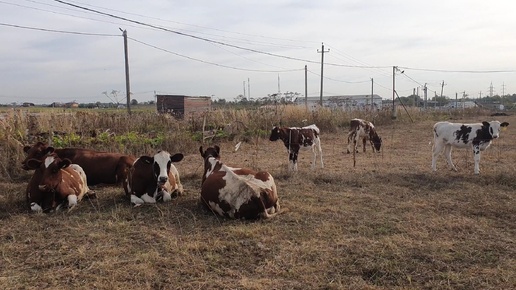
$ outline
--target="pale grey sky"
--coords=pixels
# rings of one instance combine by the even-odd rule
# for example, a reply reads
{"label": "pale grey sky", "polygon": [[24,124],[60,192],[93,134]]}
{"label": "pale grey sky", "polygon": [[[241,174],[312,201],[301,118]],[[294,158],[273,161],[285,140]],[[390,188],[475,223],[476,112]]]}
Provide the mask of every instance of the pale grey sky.
{"label": "pale grey sky", "polygon": [[410,95],[413,89],[428,83],[429,95],[439,94],[444,80],[444,95],[452,97],[464,91],[471,97],[488,96],[492,82],[494,94],[516,93],[516,2],[509,0],[480,1],[476,0],[421,1],[375,0],[366,1],[332,0],[193,1],[73,0],[0,0],[0,103],[22,102],[49,103],[56,101],[110,102],[103,92],[120,91],[119,98],[124,103],[125,87],[123,42],[121,29],[127,29],[132,98],[141,102],[153,100],[154,92],[161,93],[210,96],[232,100],[250,87],[250,97],[257,98],[281,91],[297,92],[304,96],[304,65],[308,67],[308,96],[320,96],[321,44],[325,44],[324,65],[324,95],[370,94],[372,77],[374,80],[374,92],[386,99],[392,99],[393,65],[401,69],[396,75],[396,88],[400,96]]}

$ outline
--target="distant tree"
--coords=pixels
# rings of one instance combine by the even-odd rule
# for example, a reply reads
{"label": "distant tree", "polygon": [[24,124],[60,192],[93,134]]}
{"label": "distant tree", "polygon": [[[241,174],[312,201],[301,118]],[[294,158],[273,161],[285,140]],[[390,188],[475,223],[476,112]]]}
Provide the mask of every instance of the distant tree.
{"label": "distant tree", "polygon": [[138,105],[138,101],[136,99],[132,99],[130,103],[133,107],[134,106]]}

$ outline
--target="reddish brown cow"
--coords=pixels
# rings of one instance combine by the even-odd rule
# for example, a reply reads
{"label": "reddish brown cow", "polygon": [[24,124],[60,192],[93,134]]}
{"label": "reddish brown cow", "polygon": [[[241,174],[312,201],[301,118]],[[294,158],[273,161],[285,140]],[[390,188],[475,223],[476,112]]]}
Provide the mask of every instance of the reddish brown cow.
{"label": "reddish brown cow", "polygon": [[76,164],[71,164],[70,159],[61,159],[55,154],[51,154],[42,161],[35,159],[30,159],[26,162],[29,169],[36,169],[28,184],[26,192],[28,204],[31,210],[38,211],[49,212],[59,208],[62,205],[67,203],[69,208],[74,207],[89,191],[85,174],[81,167]]}
{"label": "reddish brown cow", "polygon": [[173,194],[180,195],[183,193],[183,187],[180,181],[178,169],[171,163],[181,161],[184,156],[180,153],[172,155],[165,151],[160,151],[152,157],[148,156],[142,156],[135,161],[129,171],[127,184],[126,193],[130,198],[131,202],[137,206],[146,203],[156,203],[157,200],[161,199],[165,202],[171,200]]}
{"label": "reddish brown cow", "polygon": [[87,175],[88,185],[105,184],[118,184],[121,182],[125,182],[128,170],[132,165],[136,158],[133,156],[116,153],[103,152],[79,148],[67,148],[55,149],[40,142],[32,146],[25,146],[23,149],[27,155],[26,159],[22,162],[22,168],[26,170],[30,169],[27,164],[28,160],[33,159],[43,161],[50,153],[54,153],[62,159],[68,159],[74,164],[79,164]]}
{"label": "reddish brown cow", "polygon": [[375,127],[371,122],[356,118],[351,120],[350,125],[350,129],[348,135],[348,139],[347,154],[351,153],[351,142],[352,140],[355,152],[358,152],[358,141],[362,138],[363,146],[363,152],[366,153],[366,141],[369,140],[372,148],[373,152],[380,152],[382,140],[377,133]]}
{"label": "reddish brown cow", "polygon": [[204,173],[202,178],[201,197],[201,204],[205,205],[210,210],[222,216],[233,218],[255,219],[260,217],[267,218],[274,216],[280,209],[276,186],[273,177],[267,172],[262,171],[258,172],[245,168],[238,168],[228,167],[219,160],[220,156],[220,149],[218,146],[210,147],[203,151],[202,145],[199,150],[204,160]]}

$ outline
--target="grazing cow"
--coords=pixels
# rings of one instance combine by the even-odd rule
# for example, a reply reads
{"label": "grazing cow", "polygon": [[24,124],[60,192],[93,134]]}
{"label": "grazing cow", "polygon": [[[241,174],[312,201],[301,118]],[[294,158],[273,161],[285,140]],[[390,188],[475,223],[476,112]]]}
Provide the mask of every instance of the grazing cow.
{"label": "grazing cow", "polygon": [[275,126],[272,130],[269,140],[274,141],[281,139],[288,151],[289,155],[289,171],[297,171],[297,164],[298,154],[300,149],[310,149],[313,153],[313,159],[311,167],[315,169],[317,157],[316,149],[319,153],[320,157],[321,168],[324,168],[322,153],[320,138],[320,129],[314,124],[312,125],[300,128],[296,127],[279,127]]}
{"label": "grazing cow", "polygon": [[506,122],[493,121],[487,122],[485,121],[481,123],[467,124],[444,122],[437,122],[433,128],[434,137],[433,144],[432,167],[433,171],[436,171],[436,163],[438,155],[444,150],[446,159],[450,167],[455,171],[458,171],[452,161],[451,156],[452,147],[463,148],[472,148],[474,155],[474,173],[479,175],[479,165],[481,152],[487,149],[493,140],[498,138],[501,130],[507,127],[510,124]]}
{"label": "grazing cow", "polygon": [[51,154],[42,161],[35,159],[29,159],[26,164],[31,169],[36,169],[28,184],[26,192],[28,204],[32,211],[38,211],[49,212],[60,208],[66,202],[71,210],[85,195],[91,196],[90,190],[87,185],[86,175],[80,166],[76,164],[72,164],[69,159],[61,159],[55,154]]}
{"label": "grazing cow", "polygon": [[382,144],[382,140],[377,133],[373,123],[360,119],[356,118],[351,120],[350,125],[350,129],[348,135],[348,140],[347,153],[349,154],[351,151],[351,141],[353,141],[355,152],[358,152],[358,141],[362,138],[363,146],[363,152],[366,153],[366,141],[369,140],[372,148],[373,152],[379,152]]}
{"label": "grazing cow", "polygon": [[105,184],[118,184],[125,181],[128,170],[134,161],[135,157],[118,153],[101,152],[88,149],[74,148],[69,148],[55,149],[40,142],[32,146],[25,146],[23,149],[27,155],[26,159],[22,162],[22,168],[28,171],[27,161],[31,159],[44,160],[49,153],[54,153],[62,159],[69,159],[73,164],[77,164],[82,167],[88,179],[88,185]]}
{"label": "grazing cow", "polygon": [[267,172],[262,171],[258,172],[245,168],[236,168],[228,167],[220,161],[220,149],[218,146],[210,147],[203,151],[202,145],[199,150],[204,160],[204,173],[202,177],[201,196],[201,204],[205,205],[210,210],[222,216],[239,219],[240,218],[249,219],[268,218],[273,216],[280,211],[276,186],[273,177]]}
{"label": "grazing cow", "polygon": [[138,206],[145,203],[156,203],[156,201],[161,199],[165,202],[172,200],[172,194],[181,195],[183,192],[183,187],[180,181],[178,169],[171,163],[181,161],[184,156],[180,153],[172,155],[165,151],[160,151],[152,157],[148,156],[142,156],[137,159],[129,170],[128,179],[124,188],[132,203]]}

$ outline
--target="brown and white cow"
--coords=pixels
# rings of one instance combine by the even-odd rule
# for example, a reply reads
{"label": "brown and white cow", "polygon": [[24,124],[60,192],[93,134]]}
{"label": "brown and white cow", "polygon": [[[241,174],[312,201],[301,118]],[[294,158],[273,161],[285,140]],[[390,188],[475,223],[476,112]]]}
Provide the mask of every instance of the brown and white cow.
{"label": "brown and white cow", "polygon": [[73,164],[77,164],[82,167],[88,178],[88,185],[105,184],[118,184],[125,181],[128,170],[136,158],[133,156],[115,153],[96,151],[88,149],[76,148],[66,148],[56,149],[41,142],[39,142],[31,146],[25,146],[23,149],[27,156],[22,163],[22,169],[29,170],[27,163],[29,159],[36,159],[42,161],[50,154],[54,153],[62,159],[69,159]]}
{"label": "brown and white cow", "polygon": [[443,150],[448,163],[452,170],[457,171],[457,169],[452,161],[451,156],[452,147],[461,148],[472,148],[474,155],[474,173],[479,175],[479,165],[481,152],[485,150],[489,147],[493,140],[498,138],[502,129],[507,127],[510,123],[506,122],[501,123],[498,121],[494,121],[469,124],[453,123],[445,121],[446,122],[437,122],[433,127],[434,138],[433,142],[432,167],[433,171],[437,170],[436,164],[437,158]]}
{"label": "brown and white cow", "polygon": [[42,161],[35,159],[30,159],[26,162],[30,169],[36,169],[29,182],[26,192],[28,204],[32,211],[37,211],[49,212],[60,208],[62,204],[67,204],[69,208],[73,208],[85,195],[90,195],[86,175],[80,166],[76,164],[72,164],[69,159],[61,159],[55,154],[51,154]]}
{"label": "brown and white cow", "polygon": [[126,194],[130,197],[131,203],[137,206],[147,203],[156,203],[157,199],[166,202],[171,200],[173,195],[181,195],[183,192],[183,186],[180,181],[179,173],[177,169],[172,163],[181,161],[184,156],[180,153],[172,155],[166,151],[160,151],[152,157],[148,156],[142,156],[137,159],[129,170],[126,190]]}
{"label": "brown and white cow", "polygon": [[307,149],[312,151],[313,155],[313,159],[311,167],[315,169],[317,157],[317,150],[320,156],[321,168],[324,168],[320,138],[320,130],[314,123],[312,125],[300,128],[296,127],[278,127],[276,126],[272,129],[269,140],[274,141],[281,139],[288,151],[289,157],[289,171],[297,171],[297,164],[298,154],[300,149]]}
{"label": "brown and white cow", "polygon": [[382,140],[377,133],[373,123],[362,119],[355,118],[351,120],[350,125],[350,129],[348,134],[348,138],[347,154],[351,153],[351,142],[353,142],[355,152],[358,152],[358,143],[360,139],[362,139],[363,147],[363,152],[366,153],[366,143],[368,139],[372,148],[373,152],[379,152],[382,144]]}
{"label": "brown and white cow", "polygon": [[280,209],[276,186],[273,177],[267,172],[261,171],[257,172],[251,169],[228,167],[220,161],[220,149],[218,146],[208,147],[204,152],[202,145],[199,149],[204,161],[204,173],[202,177],[201,196],[201,203],[218,215],[237,219],[242,218],[246,219],[269,218],[278,213]]}

